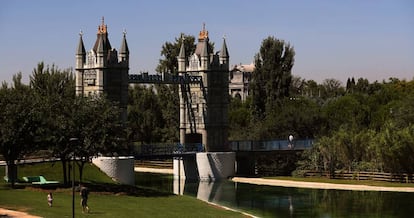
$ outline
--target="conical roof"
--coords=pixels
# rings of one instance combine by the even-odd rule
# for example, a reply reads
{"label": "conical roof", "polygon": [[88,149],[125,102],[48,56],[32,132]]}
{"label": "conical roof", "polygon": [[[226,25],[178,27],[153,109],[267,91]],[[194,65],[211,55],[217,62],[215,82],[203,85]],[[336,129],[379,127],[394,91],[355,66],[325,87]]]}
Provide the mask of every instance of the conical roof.
{"label": "conical roof", "polygon": [[86,52],[83,41],[82,36],[82,32],[78,35],[80,35],[79,43],[78,44],[77,53],[75,54],[80,55],[86,54]]}
{"label": "conical roof", "polygon": [[223,38],[223,43],[222,48],[220,52],[220,57],[226,58],[229,57],[228,51],[225,38]]}
{"label": "conical roof", "polygon": [[121,54],[129,54],[129,50],[126,38],[126,33],[124,30],[123,38],[120,50],[119,54],[120,53]]}

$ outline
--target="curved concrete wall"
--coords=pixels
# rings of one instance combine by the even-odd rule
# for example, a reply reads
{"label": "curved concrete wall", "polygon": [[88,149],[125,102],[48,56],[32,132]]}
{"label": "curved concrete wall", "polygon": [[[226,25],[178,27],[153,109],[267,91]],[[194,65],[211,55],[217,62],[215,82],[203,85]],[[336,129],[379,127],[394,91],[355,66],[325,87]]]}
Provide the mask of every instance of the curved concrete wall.
{"label": "curved concrete wall", "polygon": [[196,154],[197,166],[200,180],[202,181],[209,180],[207,181],[226,179],[235,175],[235,152],[204,152]]}
{"label": "curved concrete wall", "polygon": [[234,176],[235,172],[235,162],[236,156],[234,152],[202,152],[194,154],[194,157],[184,157],[180,159],[174,159],[173,164],[174,162],[174,177],[177,179],[198,180],[205,181],[211,181],[225,179]]}
{"label": "curved concrete wall", "polygon": [[128,157],[102,157],[94,158],[92,161],[93,165],[94,164],[110,177],[115,181],[116,181],[122,184],[134,185],[135,183],[134,164],[134,157],[130,156]]}

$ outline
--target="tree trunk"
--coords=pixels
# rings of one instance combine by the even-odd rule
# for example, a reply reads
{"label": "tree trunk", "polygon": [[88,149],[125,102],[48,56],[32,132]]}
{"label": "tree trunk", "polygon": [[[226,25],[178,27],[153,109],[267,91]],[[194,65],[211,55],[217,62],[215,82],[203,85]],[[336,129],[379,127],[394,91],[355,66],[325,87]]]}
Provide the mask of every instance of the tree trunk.
{"label": "tree trunk", "polygon": [[65,186],[68,185],[67,169],[67,162],[65,158],[63,157],[61,157],[62,168],[63,176],[64,184]]}
{"label": "tree trunk", "polygon": [[6,171],[8,179],[11,184],[11,187],[14,188],[15,183],[17,180],[17,165],[16,165],[14,160],[10,160],[6,161],[7,165],[7,169]]}
{"label": "tree trunk", "polygon": [[79,182],[82,183],[83,171],[84,166],[86,162],[87,161],[81,160],[80,165],[78,162],[79,176]]}

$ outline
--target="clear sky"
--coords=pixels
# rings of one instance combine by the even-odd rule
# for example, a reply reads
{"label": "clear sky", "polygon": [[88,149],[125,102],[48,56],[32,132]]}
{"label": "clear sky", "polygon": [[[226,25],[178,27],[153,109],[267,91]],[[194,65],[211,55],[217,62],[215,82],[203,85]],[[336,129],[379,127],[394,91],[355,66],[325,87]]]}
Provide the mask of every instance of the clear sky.
{"label": "clear sky", "polygon": [[81,29],[84,33],[83,37],[86,49],[90,51],[96,38],[97,27],[104,15],[112,47],[119,49],[123,30],[127,30],[127,38],[130,51],[130,74],[145,71],[154,72],[160,58],[161,46],[167,41],[173,41],[181,32],[197,36],[205,21],[211,41],[215,42],[217,48],[221,47],[223,34],[226,40],[229,50],[231,65],[242,63],[247,64],[251,63],[263,39],[270,36],[285,40],[294,46],[296,52],[295,63],[293,70],[294,75],[320,82],[330,77],[345,82],[348,77],[364,77],[371,81],[387,79],[393,77],[410,80],[414,78],[414,0],[294,0],[290,1],[268,0],[255,1],[251,0],[193,0],[189,1],[179,0],[170,1],[152,0],[111,1],[101,0],[77,0],[67,1],[45,0],[28,1],[18,0],[0,0],[0,81],[10,82],[13,75],[19,72],[23,72],[23,80],[27,82],[32,71],[41,60],[50,65],[54,64],[63,69],[74,67],[76,50]]}

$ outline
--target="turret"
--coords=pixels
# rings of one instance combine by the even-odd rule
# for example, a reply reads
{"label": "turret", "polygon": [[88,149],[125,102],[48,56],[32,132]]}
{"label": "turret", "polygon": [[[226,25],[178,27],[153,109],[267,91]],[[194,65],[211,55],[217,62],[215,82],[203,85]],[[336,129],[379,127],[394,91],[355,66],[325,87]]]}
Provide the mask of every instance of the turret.
{"label": "turret", "polygon": [[76,54],[76,69],[81,69],[85,63],[86,57],[86,53],[82,37],[83,33],[82,34],[82,30],[79,34],[80,37]]}
{"label": "turret", "polygon": [[82,87],[83,79],[83,69],[85,64],[86,58],[86,53],[82,37],[83,35],[82,30],[79,35],[80,36],[77,50],[76,55],[76,73],[75,86],[75,90],[77,95],[81,95],[83,92],[83,85]]}
{"label": "turret", "polygon": [[100,67],[104,67],[105,59],[105,55],[104,44],[102,35],[98,36],[98,43],[96,52],[97,56],[97,65]]}
{"label": "turret", "polygon": [[123,38],[120,49],[119,54],[119,61],[128,65],[129,61],[129,51],[126,38],[126,31],[124,31],[123,34]]}
{"label": "turret", "polygon": [[229,70],[229,56],[227,47],[225,37],[223,37],[223,43],[222,48],[219,55],[219,59],[221,67],[225,70]]}
{"label": "turret", "polygon": [[184,39],[182,39],[182,43],[181,45],[179,54],[177,58],[178,64],[178,72],[184,72],[186,69],[186,63],[185,58],[186,60],[185,51]]}
{"label": "turret", "polygon": [[208,70],[209,66],[209,55],[208,42],[208,38],[205,38],[202,45],[200,57],[201,65],[201,69],[204,70]]}

